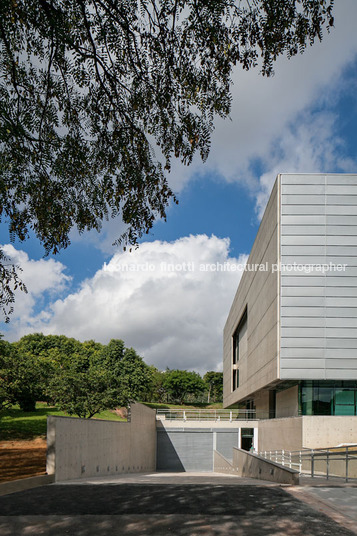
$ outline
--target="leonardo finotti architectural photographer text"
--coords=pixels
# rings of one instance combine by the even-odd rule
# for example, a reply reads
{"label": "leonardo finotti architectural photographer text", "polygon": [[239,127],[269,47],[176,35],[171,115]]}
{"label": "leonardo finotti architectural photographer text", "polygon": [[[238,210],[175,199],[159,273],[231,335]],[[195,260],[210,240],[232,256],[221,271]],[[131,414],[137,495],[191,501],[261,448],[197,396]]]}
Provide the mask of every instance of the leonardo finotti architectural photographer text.
{"label": "leonardo finotti architectural photographer text", "polygon": [[156,264],[148,262],[140,263],[123,263],[118,265],[119,271],[126,272],[153,272],[157,271],[164,272],[192,272],[196,271],[205,272],[270,272],[274,273],[279,271],[285,273],[287,272],[313,274],[324,274],[328,272],[345,272],[347,264],[324,263],[320,264],[300,264],[295,262],[290,264],[284,264],[280,263],[274,264],[267,263],[255,264],[247,264],[227,262],[201,263],[191,261],[189,262],[173,263],[161,262]]}

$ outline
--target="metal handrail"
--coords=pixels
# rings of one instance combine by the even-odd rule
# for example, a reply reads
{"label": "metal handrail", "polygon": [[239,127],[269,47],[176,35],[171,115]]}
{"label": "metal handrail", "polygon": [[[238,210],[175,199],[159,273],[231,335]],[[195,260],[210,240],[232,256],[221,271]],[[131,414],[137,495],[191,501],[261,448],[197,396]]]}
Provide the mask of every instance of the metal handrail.
{"label": "metal handrail", "polygon": [[[262,451],[258,454],[265,458],[285,466],[292,468],[296,468],[300,474],[310,475],[313,479],[316,475],[325,476],[328,480],[331,476],[338,477],[344,477],[346,482],[353,478],[357,478],[357,465],[351,466],[350,462],[357,459],[357,445],[348,445],[349,446],[313,449],[307,449],[292,451],[283,450],[267,451]],[[326,462],[326,467],[320,465],[319,470],[316,470],[316,464],[319,462]],[[333,462],[343,462],[343,469],[338,465]]]}
{"label": "metal handrail", "polygon": [[257,416],[255,410],[249,410],[241,409],[235,410],[213,409],[182,409],[157,409],[156,411],[157,419],[161,420],[163,419],[171,421],[171,420],[196,421],[228,421],[232,422],[236,420],[256,420]]}

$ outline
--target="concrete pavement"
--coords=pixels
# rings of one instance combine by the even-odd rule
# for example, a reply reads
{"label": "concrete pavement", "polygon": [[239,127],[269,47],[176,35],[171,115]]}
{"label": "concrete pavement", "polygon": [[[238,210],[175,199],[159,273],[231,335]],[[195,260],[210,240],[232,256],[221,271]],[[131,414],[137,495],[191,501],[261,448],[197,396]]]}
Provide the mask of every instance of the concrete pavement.
{"label": "concrete pavement", "polygon": [[287,491],[297,498],[305,502],[318,511],[327,515],[340,524],[357,534],[357,487],[356,483],[343,483],[342,479],[330,480],[316,478],[314,479],[301,477],[301,486],[290,487]]}
{"label": "concrete pavement", "polygon": [[[0,497],[0,536],[36,535],[49,536],[73,535],[78,536],[137,536],[141,535],[158,536],[176,535],[181,536],[350,536],[354,533],[353,523],[349,526],[337,522],[320,510],[306,502],[306,490],[323,501],[331,500],[332,495],[322,491],[324,488],[289,487],[227,475],[192,473],[155,473],[149,474],[124,475],[120,477],[96,478],[49,485]],[[336,488],[340,497],[335,499],[337,510],[341,501],[348,504],[348,493],[343,494],[340,488]],[[351,493],[356,497],[357,488],[350,487]]]}

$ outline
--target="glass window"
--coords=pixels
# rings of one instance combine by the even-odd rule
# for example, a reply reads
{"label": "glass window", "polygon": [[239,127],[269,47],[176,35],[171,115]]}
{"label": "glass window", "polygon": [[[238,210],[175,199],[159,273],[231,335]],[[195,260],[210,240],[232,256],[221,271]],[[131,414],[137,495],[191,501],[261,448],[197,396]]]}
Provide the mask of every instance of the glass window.
{"label": "glass window", "polygon": [[356,414],[354,405],[336,405],[335,408],[335,415],[343,416],[354,415]]}
{"label": "glass window", "polygon": [[355,394],[353,390],[336,390],[335,395],[335,404],[341,404],[345,405],[346,404],[350,405],[354,405],[354,396]]}
{"label": "glass window", "polygon": [[253,437],[254,435],[254,428],[242,428],[241,431],[241,437]]}
{"label": "glass window", "polygon": [[302,382],[301,398],[302,414],[303,415],[313,415],[313,403],[312,405],[313,397],[313,391],[312,382]]}
{"label": "glass window", "polygon": [[355,390],[349,389],[339,390],[341,389],[336,389],[335,394],[335,400],[334,415],[355,415],[355,399],[356,395]]}
{"label": "glass window", "polygon": [[314,405],[314,414],[321,415],[332,415],[333,399],[333,388],[329,387],[319,387],[318,391],[318,395]]}
{"label": "glass window", "polygon": [[357,381],[321,381],[302,381],[299,385],[299,393],[300,415],[357,415]]}

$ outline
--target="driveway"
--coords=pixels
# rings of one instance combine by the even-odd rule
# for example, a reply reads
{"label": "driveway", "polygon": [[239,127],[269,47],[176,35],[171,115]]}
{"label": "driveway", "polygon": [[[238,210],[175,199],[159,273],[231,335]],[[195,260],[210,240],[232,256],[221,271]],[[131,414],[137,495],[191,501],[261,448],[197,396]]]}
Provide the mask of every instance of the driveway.
{"label": "driveway", "polygon": [[303,501],[289,493],[289,488],[269,483],[223,475],[183,473],[176,475],[154,473],[150,475],[127,475],[123,477],[90,479],[59,484],[53,484],[0,497],[0,536],[36,535],[47,536],[71,535],[76,536],[98,536],[135,535],[166,536],[170,535],[187,536],[352,536],[353,532]]}

